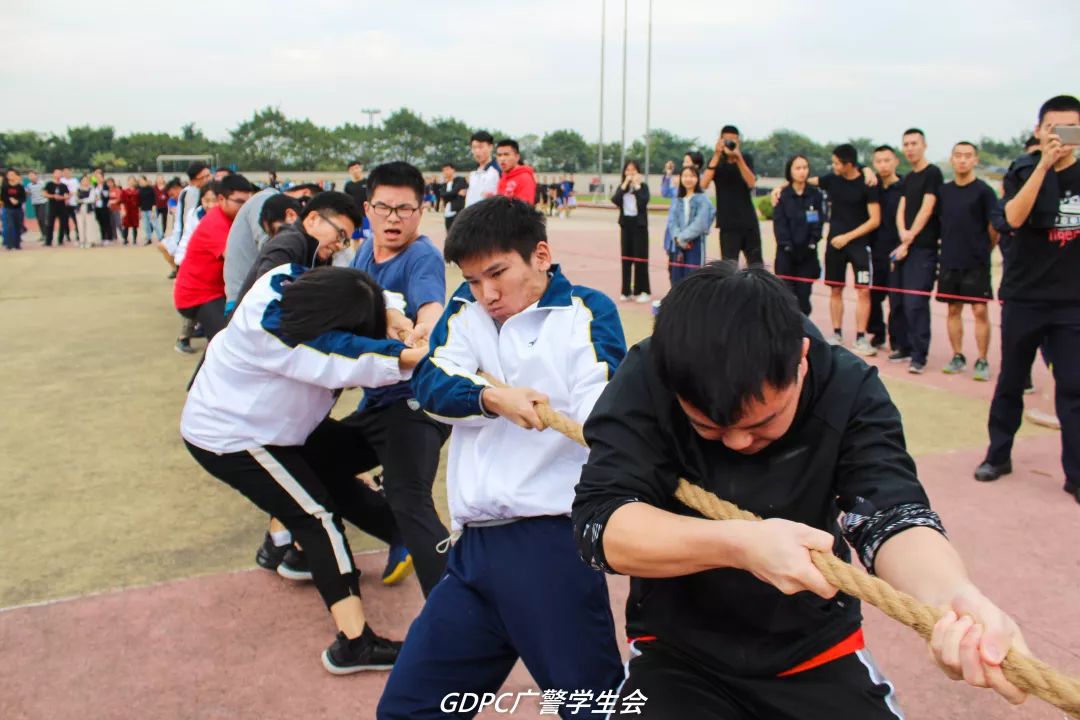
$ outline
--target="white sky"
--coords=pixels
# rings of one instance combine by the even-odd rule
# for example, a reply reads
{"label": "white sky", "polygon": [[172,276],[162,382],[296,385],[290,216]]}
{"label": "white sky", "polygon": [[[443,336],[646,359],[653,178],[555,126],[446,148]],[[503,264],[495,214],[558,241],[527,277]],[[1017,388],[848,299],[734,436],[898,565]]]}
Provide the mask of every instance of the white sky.
{"label": "white sky", "polygon": [[[215,139],[266,104],[326,126],[367,121],[360,109],[410,107],[426,117],[453,115],[472,125],[495,126],[515,135],[571,127],[595,141],[598,127],[600,0],[407,1],[325,0],[180,0],[168,3],[128,0],[4,0],[0,13],[6,55],[22,71],[0,73],[0,95],[6,99],[0,130],[60,131],[75,124],[112,125],[120,132],[178,129],[191,120]],[[1029,3],[1001,0],[896,0],[884,4],[859,0],[756,0],[724,1],[658,0],[654,2],[652,126],[711,141],[720,126],[731,121],[753,138],[787,126],[822,142],[860,136],[894,143],[910,124],[925,128],[933,156],[961,138],[1011,137],[1034,124],[1038,104],[1054,94],[1080,92],[1080,1],[1060,0],[1039,10]],[[626,133],[629,140],[645,132],[647,0],[629,0],[629,49]],[[617,141],[620,133],[623,1],[608,0],[604,138]]]}

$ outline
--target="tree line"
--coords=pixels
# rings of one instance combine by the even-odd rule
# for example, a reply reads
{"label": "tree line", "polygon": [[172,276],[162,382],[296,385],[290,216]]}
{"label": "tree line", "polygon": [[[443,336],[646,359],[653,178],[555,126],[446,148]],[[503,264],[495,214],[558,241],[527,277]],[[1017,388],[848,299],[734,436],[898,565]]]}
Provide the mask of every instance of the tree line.
{"label": "tree line", "polygon": [[[275,107],[265,107],[231,129],[224,140],[211,140],[193,122],[182,126],[178,134],[142,131],[120,136],[113,127],[70,126],[64,134],[21,131],[0,133],[0,164],[7,168],[48,170],[66,166],[81,169],[100,167],[113,172],[155,170],[158,154],[214,155],[219,165],[252,170],[341,170],[353,159],[372,165],[387,159],[403,159],[425,169],[437,168],[447,161],[464,170],[473,164],[467,141],[474,130],[486,129],[497,138],[506,136],[496,128],[474,128],[453,117],[426,118],[404,107],[393,112],[377,127],[347,123],[332,128],[322,127],[306,119],[289,118]],[[574,129],[558,129],[542,135],[530,134],[516,137],[526,162],[543,172],[595,173],[599,148]],[[827,172],[832,147],[842,141],[821,144],[793,130],[776,130],[766,138],[745,140],[744,149],[752,154],[758,174],[782,176],[787,157],[797,153],[808,156],[814,174]],[[652,173],[659,173],[668,159],[679,165],[687,150],[699,150],[709,158],[714,140],[683,137],[662,128],[651,131],[650,164]],[[1005,141],[982,138],[979,143],[983,166],[1004,166],[1021,152],[1026,133]],[[619,173],[620,146],[615,142],[604,144],[604,173]],[[866,138],[847,138],[867,161],[879,142]],[[643,161],[645,153],[644,136],[629,144],[625,157]]]}

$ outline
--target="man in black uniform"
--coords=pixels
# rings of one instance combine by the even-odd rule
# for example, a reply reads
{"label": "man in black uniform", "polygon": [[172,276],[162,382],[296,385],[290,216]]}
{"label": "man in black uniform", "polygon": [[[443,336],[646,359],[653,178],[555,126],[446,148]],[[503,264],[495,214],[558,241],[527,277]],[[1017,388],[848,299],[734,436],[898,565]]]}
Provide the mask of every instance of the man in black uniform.
{"label": "man in black uniform", "polygon": [[722,129],[712,157],[701,179],[701,188],[705,191],[714,180],[716,187],[717,227],[720,231],[720,246],[722,259],[738,262],[741,251],[749,266],[762,266],[762,254],[759,222],[751,197],[751,191],[756,183],[752,156],[742,152],[739,131],[734,125],[727,125]]}
{"label": "man in black uniform", "polygon": [[1041,141],[1040,151],[1019,157],[1004,180],[1004,221],[1015,230],[1006,250],[1004,276],[998,293],[1004,302],[1001,325],[1002,361],[988,423],[990,443],[984,462],[975,470],[975,479],[988,482],[1012,471],[1011,448],[1022,417],[1024,384],[1040,343],[1046,343],[1055,382],[1055,404],[1062,431],[1062,459],[1065,475],[1065,490],[1080,502],[1080,364],[1075,359],[1080,350],[1080,168],[1074,155],[1078,146],[1063,144],[1055,131],[1056,126],[1080,124],[1080,100],[1072,96],[1056,96],[1042,105],[1036,135]]}
{"label": "man in black uniform", "polygon": [[[591,452],[577,489],[572,518],[583,559],[598,568],[632,576],[626,627],[635,650],[621,696],[645,697],[644,718],[870,719],[900,716],[890,689],[863,648],[859,602],[832,589],[812,563],[807,549],[830,551],[847,560],[849,541],[868,570],[930,605],[951,608],[934,630],[930,645],[934,658],[950,677],[994,688],[1015,703],[1025,695],[1005,680],[999,665],[1010,645],[1025,646],[1014,622],[973,586],[929,504],[905,447],[900,416],[874,369],[847,351],[827,345],[780,281],[761,269],[736,270],[731,263],[717,263],[692,274],[665,297],[652,338],[632,348],[583,428]],[[673,498],[679,476],[768,519],[762,521],[707,521]],[[972,624],[968,612],[986,625]]]}
{"label": "man in black uniform", "polygon": [[364,165],[358,160],[354,160],[349,165],[347,170],[351,179],[345,183],[343,191],[352,198],[357,207],[363,212],[364,204],[367,200],[367,184],[364,174]]}
{"label": "man in black uniform", "polygon": [[[899,235],[895,220],[902,190],[902,178],[897,172],[899,161],[897,154],[891,146],[883,145],[874,149],[873,164],[878,180],[878,196],[882,221],[876,231],[871,246],[872,279],[875,289],[871,289],[871,308],[867,331],[871,336],[871,346],[879,348],[884,345],[887,339],[893,352],[889,357],[890,361],[896,362],[910,358],[905,316],[900,307],[903,295],[888,291],[899,286],[893,284],[890,254],[900,243]],[[884,311],[884,299],[889,297],[889,311],[887,320]]]}

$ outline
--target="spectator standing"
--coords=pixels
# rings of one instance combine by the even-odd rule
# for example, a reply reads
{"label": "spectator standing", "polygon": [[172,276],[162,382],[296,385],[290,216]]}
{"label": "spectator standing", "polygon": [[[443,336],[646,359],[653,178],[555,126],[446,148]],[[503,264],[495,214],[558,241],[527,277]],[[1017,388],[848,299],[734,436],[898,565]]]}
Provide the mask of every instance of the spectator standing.
{"label": "spectator standing", "polygon": [[113,241],[119,240],[124,231],[123,228],[123,210],[122,195],[123,191],[114,178],[108,178],[105,184],[108,191],[107,196],[107,200],[111,223],[111,234],[110,236]]}
{"label": "spectator standing", "polygon": [[665,163],[664,170],[661,180],[660,186],[661,192],[661,197],[670,199],[675,198],[678,192],[677,181],[675,175],[675,162],[670,160]]}
{"label": "spectator standing", "polygon": [[24,208],[27,198],[26,190],[22,183],[21,177],[15,169],[9,169],[6,173],[0,191],[0,198],[2,198],[4,212],[3,223],[3,245],[8,250],[21,250],[21,241],[24,219]]}
{"label": "spectator standing", "polygon": [[494,139],[492,135],[485,131],[477,131],[470,137],[470,149],[477,164],[477,169],[471,172],[469,176],[465,204],[466,208],[483,199],[494,196],[497,192],[502,171],[498,163],[493,159]]}
{"label": "spectator standing", "polygon": [[822,192],[808,183],[810,168],[808,158],[802,155],[795,155],[786,162],[785,177],[788,184],[782,191],[774,211],[773,224],[777,246],[774,270],[796,297],[802,314],[809,316],[812,308],[810,299],[813,281],[817,280],[821,274],[818,245],[821,241],[824,218],[824,202]]}
{"label": "spectator standing", "polygon": [[741,252],[749,266],[762,266],[762,257],[759,220],[751,198],[751,192],[756,183],[752,156],[741,151],[741,139],[738,129],[731,124],[722,129],[711,160],[702,178],[702,185],[706,189],[715,181],[716,188],[717,227],[720,231],[720,246],[722,259],[738,262]]}
{"label": "spectator standing", "polygon": [[48,231],[45,235],[45,246],[51,246],[55,232],[57,246],[61,246],[65,238],[71,240],[68,222],[67,201],[72,192],[63,181],[61,169],[54,169],[52,179],[45,187],[45,197],[49,199],[48,215],[49,219]]}
{"label": "spectator standing", "polygon": [[497,188],[497,194],[518,199],[533,207],[536,203],[536,182],[533,168],[522,163],[518,143],[511,139],[502,139],[496,146],[496,157],[502,172]]}
{"label": "spectator standing", "polygon": [[128,234],[131,238],[131,245],[136,245],[138,229],[140,222],[140,203],[138,183],[134,176],[129,176],[126,187],[121,191],[122,223],[121,233],[123,240],[123,245],[128,245]]}
{"label": "spectator standing", "polygon": [[910,373],[917,374],[924,372],[931,339],[931,320],[928,293],[933,289],[938,267],[940,223],[937,211],[938,192],[945,181],[941,170],[927,161],[925,157],[927,146],[924,133],[919,128],[911,128],[903,134],[903,151],[913,170],[905,177],[896,221],[901,243],[893,253],[898,272],[898,279],[901,289],[916,292],[907,294],[904,301],[911,352]]}
{"label": "spectator standing", "polygon": [[[874,235],[871,244],[871,258],[872,280],[870,317],[867,328],[871,345],[876,348],[883,346],[887,338],[892,352],[889,356],[889,361],[898,362],[910,359],[910,346],[903,307],[904,295],[891,290],[899,287],[890,257],[900,242],[899,232],[893,220],[896,216],[902,191],[902,179],[897,172],[899,161],[898,155],[891,146],[883,145],[876,148],[873,154],[873,164],[877,179],[878,195],[882,221]],[[889,314],[886,322],[883,305],[886,295],[889,300]]]}
{"label": "spectator standing", "polygon": [[39,177],[36,171],[31,170],[28,174],[29,182],[27,189],[29,193],[34,216],[38,224],[38,228],[42,239],[46,237],[49,219],[48,218],[48,199],[45,195],[45,181]]}
{"label": "spectator standing", "polygon": [[648,270],[648,258],[649,254],[647,209],[650,196],[649,189],[636,161],[629,160],[625,163],[622,173],[622,181],[612,197],[612,202],[619,209],[618,223],[620,227],[620,246],[622,273],[620,300],[643,303],[651,301],[651,291]]}
{"label": "spectator standing", "polygon": [[705,264],[705,247],[714,217],[714,208],[701,187],[699,174],[695,167],[686,167],[680,171],[678,194],[673,200],[668,214],[665,249],[668,253],[670,282],[672,287],[696,269]]}
{"label": "spectator standing", "polygon": [[441,200],[444,207],[444,223],[448,233],[458,212],[464,209],[468,188],[466,180],[455,175],[456,169],[452,163],[447,162],[442,165],[443,181],[439,187]]}

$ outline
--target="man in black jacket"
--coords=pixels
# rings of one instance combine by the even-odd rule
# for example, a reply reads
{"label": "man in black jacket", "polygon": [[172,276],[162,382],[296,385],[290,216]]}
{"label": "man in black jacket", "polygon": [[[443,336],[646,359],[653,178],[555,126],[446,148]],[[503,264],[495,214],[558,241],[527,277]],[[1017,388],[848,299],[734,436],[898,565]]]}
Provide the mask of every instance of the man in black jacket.
{"label": "man in black jacket", "polygon": [[308,268],[331,264],[334,254],[349,245],[354,231],[362,223],[362,215],[352,198],[344,193],[331,191],[320,193],[309,201],[300,216],[299,223],[284,226],[264,245],[242,286],[238,298],[238,304],[256,280],[266,272],[285,263],[294,263]]}
{"label": "man in black jacket", "polygon": [[[1016,624],[973,586],[926,497],[905,447],[900,417],[875,371],[845,349],[827,345],[778,279],[761,269],[738,270],[730,263],[718,263],[692,274],[665,297],[652,338],[634,347],[596,405],[583,431],[591,450],[572,506],[574,526],[583,558],[597,568],[633,576],[626,620],[634,652],[621,696],[647,699],[642,715],[649,718],[700,717],[793,719],[899,717],[891,686],[880,674],[863,647],[859,602],[832,589],[810,560],[809,550],[830,551],[847,560],[851,543],[866,568],[926,603],[952,609],[935,628],[930,650],[948,676],[993,688],[1015,703],[1025,695],[1005,680],[999,665],[1010,645],[1024,646]],[[762,522],[705,520],[673,497],[679,476],[768,519]]]}
{"label": "man in black jacket", "polygon": [[465,179],[455,175],[457,168],[450,162],[445,162],[442,167],[443,181],[437,188],[440,198],[443,203],[445,228],[448,233],[457,213],[464,209],[468,184]]}

